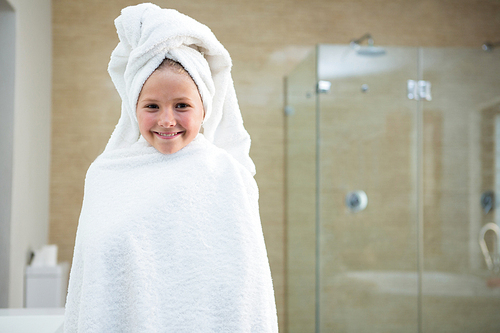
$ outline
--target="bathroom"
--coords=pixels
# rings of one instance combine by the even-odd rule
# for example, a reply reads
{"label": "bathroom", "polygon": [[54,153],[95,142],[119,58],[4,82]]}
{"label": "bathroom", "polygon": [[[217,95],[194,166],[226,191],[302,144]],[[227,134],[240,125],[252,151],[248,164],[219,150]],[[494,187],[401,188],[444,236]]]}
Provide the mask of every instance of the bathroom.
{"label": "bathroom", "polygon": [[[120,100],[106,72],[109,56],[117,41],[113,20],[122,8],[137,1],[55,1],[1,0],[3,14],[6,2],[15,14],[15,88],[12,119],[10,206],[10,225],[1,225],[10,235],[8,244],[2,239],[1,272],[8,272],[8,282],[2,284],[2,307],[18,308],[23,306],[23,278],[29,252],[46,244],[58,244],[60,262],[71,261],[77,222],[83,194],[83,183],[87,167],[103,149],[119,115]],[[208,25],[226,47],[233,58],[233,76],[246,127],[252,138],[251,155],[257,167],[256,179],[260,190],[260,211],[273,277],[281,332],[294,332],[290,304],[290,260],[286,197],[286,130],[284,78],[289,76],[314,53],[317,44],[349,46],[351,41],[369,32],[377,46],[400,48],[410,52],[406,59],[409,74],[417,73],[419,48],[436,49],[457,48],[480,51],[483,42],[500,40],[500,4],[494,0],[468,1],[373,1],[367,0],[345,1],[295,1],[287,0],[265,1],[193,1],[156,1],[159,6],[175,8]],[[366,211],[346,216],[359,220],[374,207],[376,201],[367,188],[356,187],[345,190],[364,190],[369,197]],[[415,116],[415,111],[395,116],[392,120],[396,131],[413,131],[411,126],[402,127],[405,117]],[[416,308],[410,313],[408,332],[418,332]],[[397,202],[378,198],[383,210],[399,209]],[[302,332],[315,332],[316,320],[314,313],[304,321],[308,325]],[[356,94],[367,98],[377,93],[377,83],[363,82],[369,84],[369,91],[364,94],[356,90]],[[424,146],[439,142],[439,127],[435,127]],[[354,167],[332,162],[332,166],[341,175]],[[415,175],[416,151],[406,151],[415,158],[414,164],[407,163],[406,172]],[[381,231],[369,226],[374,232],[368,239],[376,241]],[[356,147],[350,152],[363,159],[360,148]],[[416,265],[417,250],[413,248],[414,259],[407,265]],[[344,196],[339,194],[334,199],[343,204]],[[312,294],[308,293],[307,300],[316,295],[313,285]],[[406,185],[416,192],[416,183]],[[423,238],[446,236],[424,234]],[[344,244],[350,239],[342,239],[335,244]],[[424,209],[424,215],[438,213]],[[303,132],[312,131],[313,127],[304,127]],[[433,90],[434,101],[440,100]],[[418,197],[414,194],[405,204]],[[405,144],[394,139],[394,145]],[[363,130],[356,126],[351,132]],[[401,218],[416,217],[402,214]],[[330,308],[333,317],[336,308]],[[497,51],[489,56],[499,56]]]}

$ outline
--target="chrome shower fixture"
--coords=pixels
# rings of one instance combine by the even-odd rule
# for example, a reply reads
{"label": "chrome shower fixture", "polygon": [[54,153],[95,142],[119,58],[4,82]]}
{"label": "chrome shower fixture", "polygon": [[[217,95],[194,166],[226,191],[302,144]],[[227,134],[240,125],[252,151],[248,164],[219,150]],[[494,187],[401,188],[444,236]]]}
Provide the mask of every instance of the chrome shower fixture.
{"label": "chrome shower fixture", "polygon": [[[489,270],[495,272],[493,273],[498,273],[500,270],[500,227],[496,223],[490,222],[483,226],[480,231],[479,236],[479,241],[480,247],[484,257],[486,263]],[[496,237],[494,238],[492,251],[489,250],[485,239],[486,234],[488,231],[492,231]]]}
{"label": "chrome shower fixture", "polygon": [[500,46],[500,41],[496,42],[486,42],[482,45],[482,49],[485,51],[493,51],[493,49]]}
{"label": "chrome shower fixture", "polygon": [[[359,38],[354,40],[351,40],[350,45],[359,55],[370,56],[378,56],[383,55],[387,52],[383,48],[374,46],[374,41],[372,36],[368,33],[366,33],[366,34]],[[368,46],[363,46],[359,45],[365,40],[367,40]]]}
{"label": "chrome shower fixture", "polygon": [[360,38],[351,40],[350,45],[354,48],[361,45],[359,44],[365,40],[368,40],[368,44],[369,46],[373,46],[374,42],[372,37],[370,33],[367,33],[361,37]]}

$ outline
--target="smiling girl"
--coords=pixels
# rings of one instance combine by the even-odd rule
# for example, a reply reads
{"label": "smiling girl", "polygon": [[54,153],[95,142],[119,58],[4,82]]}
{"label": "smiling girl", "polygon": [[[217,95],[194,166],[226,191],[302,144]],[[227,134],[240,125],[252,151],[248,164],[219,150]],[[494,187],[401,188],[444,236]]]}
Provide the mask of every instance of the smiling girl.
{"label": "smiling girl", "polygon": [[250,138],[243,125],[230,73],[231,61],[227,52],[207,27],[173,10],[164,10],[150,3],[125,8],[115,22],[120,40],[111,57],[108,71],[123,101],[121,116],[104,152],[94,161],[87,172],[84,197],[76,238],[65,312],[65,332],[278,332],[276,310],[270,270],[259,216],[258,189],[254,179],[255,169],[249,156]]}

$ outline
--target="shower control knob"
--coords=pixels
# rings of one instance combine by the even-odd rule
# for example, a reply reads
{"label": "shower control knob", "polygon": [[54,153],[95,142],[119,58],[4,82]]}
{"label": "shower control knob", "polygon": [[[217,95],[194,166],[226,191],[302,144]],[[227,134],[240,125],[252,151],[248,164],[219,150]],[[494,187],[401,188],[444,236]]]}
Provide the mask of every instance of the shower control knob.
{"label": "shower control knob", "polygon": [[352,212],[358,212],[363,210],[367,207],[368,199],[367,201],[367,196],[365,192],[361,190],[356,190],[358,191],[352,191],[348,193],[347,194],[345,198],[345,203],[348,209]]}
{"label": "shower control knob", "polygon": [[495,196],[493,191],[485,191],[481,196],[480,203],[481,201],[481,206],[485,215],[495,208]]}

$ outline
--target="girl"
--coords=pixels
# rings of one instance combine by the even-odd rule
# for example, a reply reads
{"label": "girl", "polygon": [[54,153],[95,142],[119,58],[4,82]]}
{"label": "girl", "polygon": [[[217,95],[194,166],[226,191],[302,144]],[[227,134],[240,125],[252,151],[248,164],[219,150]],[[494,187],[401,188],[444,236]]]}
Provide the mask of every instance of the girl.
{"label": "girl", "polygon": [[76,239],[65,313],[65,332],[277,332],[277,319],[271,278],[258,210],[258,190],[254,180],[255,168],[249,156],[250,139],[243,125],[230,73],[231,61],[228,53],[207,27],[173,10],[164,10],[150,3],[125,8],[115,22],[120,42],[112,54],[109,66],[109,73],[122,99],[122,114],[104,152],[90,166],[86,178],[84,199]]}

